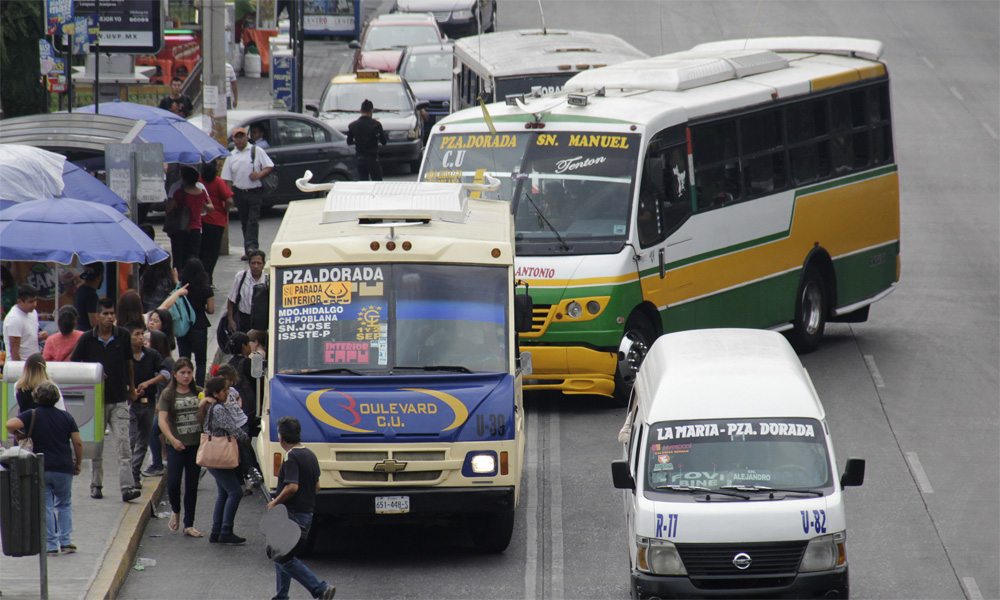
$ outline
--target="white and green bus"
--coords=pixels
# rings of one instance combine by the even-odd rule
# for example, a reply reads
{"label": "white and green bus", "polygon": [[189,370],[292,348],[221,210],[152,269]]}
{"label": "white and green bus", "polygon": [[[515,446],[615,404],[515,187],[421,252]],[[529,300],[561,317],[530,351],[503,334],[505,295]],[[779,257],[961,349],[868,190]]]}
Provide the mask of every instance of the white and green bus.
{"label": "white and green bus", "polygon": [[899,280],[899,184],[893,149],[888,71],[881,58],[883,44],[873,40],[824,37],[744,39],[700,45],[690,50],[579,73],[556,95],[515,97],[488,106],[489,120],[478,107],[453,114],[437,124],[426,149],[420,180],[478,182],[488,175],[505,179],[500,191],[483,195],[512,201],[516,228],[516,275],[528,284],[534,300],[534,329],[521,335],[520,344],[532,352],[534,373],[524,388],[627,397],[633,370],[655,337],[672,331],[716,327],[752,327],[785,331],[799,352],[817,348],[828,321],[866,321],[870,304],[887,295]]}

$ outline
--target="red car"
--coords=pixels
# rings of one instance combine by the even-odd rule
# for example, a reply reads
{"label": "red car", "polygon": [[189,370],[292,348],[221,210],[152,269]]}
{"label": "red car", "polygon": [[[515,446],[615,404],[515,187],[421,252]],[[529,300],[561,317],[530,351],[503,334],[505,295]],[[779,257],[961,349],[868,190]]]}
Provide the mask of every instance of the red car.
{"label": "red car", "polygon": [[375,69],[385,72],[394,72],[397,68],[403,49],[410,46],[429,44],[439,44],[445,40],[439,29],[435,18],[428,13],[418,14],[397,13],[382,15],[371,21],[364,31],[360,42],[356,40],[350,42],[349,47],[355,49],[354,71],[361,69]]}

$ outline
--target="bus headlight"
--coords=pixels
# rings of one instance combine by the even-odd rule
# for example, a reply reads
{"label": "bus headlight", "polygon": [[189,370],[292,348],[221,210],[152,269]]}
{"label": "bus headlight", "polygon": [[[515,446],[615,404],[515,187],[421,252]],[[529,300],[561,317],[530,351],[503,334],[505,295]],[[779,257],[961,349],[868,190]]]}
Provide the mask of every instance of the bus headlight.
{"label": "bus headlight", "polygon": [[483,477],[494,476],[498,474],[498,456],[496,451],[476,451],[466,454],[462,468],[462,475],[465,477]]}
{"label": "bus headlight", "polygon": [[582,306],[578,302],[574,301],[569,303],[566,307],[567,314],[572,318],[577,318],[581,316],[582,312]]}
{"label": "bus headlight", "polygon": [[817,537],[811,540],[806,547],[798,572],[811,572],[831,570],[846,563],[846,532],[840,532],[835,534]]}
{"label": "bus headlight", "polygon": [[675,545],[671,542],[664,540],[637,537],[637,566],[640,571],[658,575],[687,575],[686,570]]}

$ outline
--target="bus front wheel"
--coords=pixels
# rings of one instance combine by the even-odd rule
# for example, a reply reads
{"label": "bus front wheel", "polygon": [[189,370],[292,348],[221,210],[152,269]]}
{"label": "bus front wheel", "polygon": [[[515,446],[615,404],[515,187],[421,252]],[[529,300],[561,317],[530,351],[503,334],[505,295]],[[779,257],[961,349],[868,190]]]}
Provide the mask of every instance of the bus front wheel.
{"label": "bus front wheel", "polygon": [[637,370],[656,336],[654,328],[650,320],[642,312],[634,312],[626,322],[622,340],[629,337],[633,343],[629,345],[630,356],[620,356],[615,374],[613,397],[615,404],[621,406],[627,406],[630,396],[635,376],[635,372],[626,372],[631,370],[624,365],[631,362]]}
{"label": "bus front wheel", "polygon": [[798,353],[805,354],[815,351],[818,347],[823,336],[826,322],[827,304],[826,284],[818,268],[810,264],[806,269],[798,290],[795,307],[795,314],[793,326],[789,336],[792,345]]}
{"label": "bus front wheel", "polygon": [[508,547],[512,536],[514,524],[514,510],[493,513],[469,515],[469,526],[473,544],[479,551],[486,553],[501,553]]}

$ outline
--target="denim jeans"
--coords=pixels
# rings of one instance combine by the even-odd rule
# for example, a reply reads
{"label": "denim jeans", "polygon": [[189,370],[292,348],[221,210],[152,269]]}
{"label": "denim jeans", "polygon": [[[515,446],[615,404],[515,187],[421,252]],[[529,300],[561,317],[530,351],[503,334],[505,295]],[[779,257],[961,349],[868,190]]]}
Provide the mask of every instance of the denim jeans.
{"label": "denim jeans", "polygon": [[[299,558],[295,557],[283,563],[274,563],[276,575],[277,594],[271,600],[288,600],[291,580],[294,579],[304,586],[314,598],[319,598],[328,585],[325,581],[320,581],[306,565]],[[303,537],[307,535],[311,525],[313,517],[312,513],[300,513],[292,511],[288,511],[289,518],[299,524],[303,532]]]}
{"label": "denim jeans", "polygon": [[45,479],[46,534],[47,551],[59,551],[60,547],[71,545],[70,535],[73,529],[72,518],[72,475],[67,473],[46,471],[44,475]]}
{"label": "denim jeans", "polygon": [[235,469],[222,469],[208,468],[209,473],[216,479],[218,493],[214,509],[213,522],[211,533],[216,534],[232,534],[234,530],[234,524],[235,516],[243,496],[241,481]]}
{"label": "denim jeans", "polygon": [[167,488],[169,501],[172,512],[180,514],[181,510],[181,480],[183,475],[184,483],[183,506],[184,504],[183,524],[185,528],[194,526],[194,521],[197,498],[197,492],[201,470],[196,461],[198,445],[188,446],[183,451],[178,451],[171,446],[167,445]]}
{"label": "denim jeans", "polygon": [[179,356],[190,359],[193,353],[194,357],[194,369],[195,381],[200,388],[204,386],[207,363],[207,329],[203,328],[192,328],[185,335],[176,338],[178,348]]}

